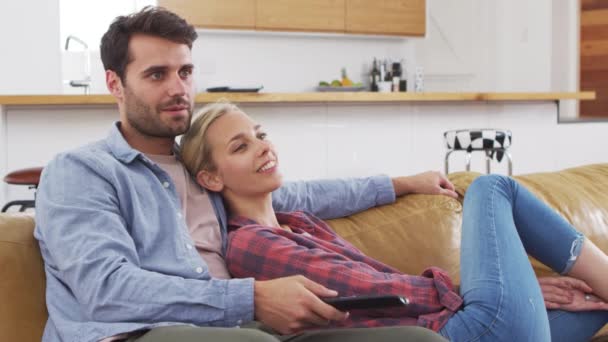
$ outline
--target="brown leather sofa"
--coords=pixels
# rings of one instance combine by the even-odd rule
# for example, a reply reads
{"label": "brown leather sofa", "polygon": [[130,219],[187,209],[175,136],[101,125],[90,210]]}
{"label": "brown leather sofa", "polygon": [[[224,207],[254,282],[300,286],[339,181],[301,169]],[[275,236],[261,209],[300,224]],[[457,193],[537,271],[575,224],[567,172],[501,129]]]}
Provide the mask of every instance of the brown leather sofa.
{"label": "brown leather sofa", "polygon": [[[460,201],[441,196],[411,195],[400,198],[394,204],[376,208],[342,219],[332,220],[331,224],[336,231],[368,254],[410,274],[420,274],[423,269],[431,265],[439,266],[446,269],[458,283],[460,232],[462,206]],[[45,280],[43,266],[37,242],[33,237],[34,220],[31,216],[2,214],[0,218],[0,341],[40,341],[47,316],[45,304]],[[608,252],[608,164],[598,164],[569,169],[558,172],[529,174],[514,177],[554,208],[605,251]],[[454,173],[449,176],[462,196],[467,187],[478,174],[474,173]],[[533,261],[537,274],[546,275],[551,273],[545,266]]]}

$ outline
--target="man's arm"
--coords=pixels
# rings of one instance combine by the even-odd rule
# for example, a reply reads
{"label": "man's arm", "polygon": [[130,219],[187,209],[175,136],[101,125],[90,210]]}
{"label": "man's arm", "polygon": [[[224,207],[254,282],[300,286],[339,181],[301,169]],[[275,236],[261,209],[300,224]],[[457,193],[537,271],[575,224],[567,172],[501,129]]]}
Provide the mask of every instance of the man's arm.
{"label": "man's arm", "polygon": [[391,203],[395,201],[395,193],[391,179],[387,176],[382,175],[365,178],[339,179],[301,182],[290,182],[286,183],[272,194],[273,198],[273,205],[276,211],[306,211],[324,219],[328,219],[347,216],[373,207]]}
{"label": "man's arm", "polygon": [[138,248],[130,234],[126,218],[120,213],[116,187],[125,184],[113,184],[105,178],[109,174],[102,165],[96,165],[94,160],[84,160],[68,156],[60,157],[46,167],[38,193],[36,213],[37,226],[36,237],[40,242],[47,270],[67,286],[79,304],[85,320],[112,322],[178,322],[217,326],[233,326],[253,319],[254,285],[253,279],[217,280],[188,279],[147,270],[140,266]]}
{"label": "man's arm", "polygon": [[430,171],[415,175],[391,178],[383,175],[365,178],[342,179],[287,183],[282,187],[273,193],[273,205],[276,211],[307,211],[323,219],[328,219],[347,216],[370,208],[394,202],[396,197],[412,193],[446,195],[454,198],[458,197],[453,185],[442,173]]}
{"label": "man's arm", "polygon": [[458,195],[455,191],[454,185],[448,180],[446,176],[439,172],[433,171],[428,171],[426,172],[410,176],[394,177],[392,181],[395,190],[396,196],[400,196],[414,193],[419,194],[442,195],[448,196],[456,199]]}

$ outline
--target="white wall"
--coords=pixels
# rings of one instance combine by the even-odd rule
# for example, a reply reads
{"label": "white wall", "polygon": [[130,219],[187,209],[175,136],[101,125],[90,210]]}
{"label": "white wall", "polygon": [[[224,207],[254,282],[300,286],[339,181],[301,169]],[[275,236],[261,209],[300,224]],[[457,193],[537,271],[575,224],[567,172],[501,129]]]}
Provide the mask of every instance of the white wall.
{"label": "white wall", "polygon": [[[443,0],[427,0],[427,35],[424,39],[308,33],[283,33],[223,30],[201,30],[193,51],[197,70],[197,90],[203,91],[210,86],[228,85],[245,86],[263,85],[268,92],[313,91],[318,81],[339,78],[341,68],[346,67],[352,79],[367,83],[370,64],[374,57],[384,58],[405,59],[411,87],[415,66],[423,66],[425,75],[425,91],[529,91],[574,90],[570,84],[564,85],[565,80],[559,80],[565,68],[574,62],[572,58],[564,59],[564,51],[571,51],[572,43],[556,36],[577,28],[563,25],[563,17],[572,17],[572,11],[577,9],[570,0],[537,0],[533,1],[521,0],[502,1],[472,0],[447,1]],[[82,76],[82,54],[69,52],[63,58],[64,78],[70,79]],[[93,79],[92,93],[106,93],[103,72],[98,52],[93,51],[92,58]],[[64,92],[79,93],[83,90],[64,87]],[[562,44],[553,48],[556,40]],[[99,43],[91,43],[95,48]]]}
{"label": "white wall", "polygon": [[[240,31],[199,30],[200,38],[195,44],[194,55],[197,66],[198,91],[214,85],[264,85],[267,91],[311,91],[318,81],[339,78],[340,68],[345,66],[354,80],[368,82],[367,74],[373,57],[404,58],[410,78],[416,66],[424,66],[427,91],[529,91],[574,90],[576,74],[572,40],[576,39],[575,2],[568,0],[516,0],[506,1],[462,0],[456,1],[428,0],[427,36],[423,39],[331,34],[284,33]],[[79,51],[61,53],[63,42],[59,42],[59,1],[26,0],[18,2],[1,2],[0,7],[0,33],[9,48],[3,55],[2,71],[3,81],[0,85],[0,94],[15,93],[82,93],[82,89],[62,85],[62,80],[82,78],[83,56]],[[106,93],[103,70],[97,49],[99,41],[91,41],[92,93]],[[83,34],[91,40],[97,39],[110,22],[91,21],[90,26],[103,25],[100,29],[88,28]],[[152,0],[123,1],[112,13],[149,4]],[[110,12],[91,9],[77,12],[83,20],[92,16],[106,18]],[[62,25],[62,36],[78,33],[79,23],[68,28]],[[24,31],[11,37],[16,27],[24,27]],[[74,0],[60,0],[65,7]]]}
{"label": "white wall", "polygon": [[0,94],[56,94],[61,92],[61,63],[59,49],[59,32],[58,28],[59,16],[58,0],[21,0],[17,1],[0,1],[0,39],[2,46],[0,57]]}
{"label": "white wall", "polygon": [[[555,91],[577,91],[579,88],[579,39],[580,35],[579,22],[579,2],[568,0],[557,0],[552,3],[553,20],[552,23],[552,55],[551,88]],[[575,101],[568,101],[562,108],[561,119],[575,119],[578,115],[578,103]]]}
{"label": "white wall", "polygon": [[[554,55],[570,49],[570,43],[557,44],[556,18],[572,17],[562,0],[509,1],[465,0],[428,0],[428,36],[424,39],[414,39],[336,35],[225,31],[201,31],[194,48],[198,91],[217,85],[264,85],[266,91],[310,91],[319,80],[338,78],[340,67],[347,67],[352,79],[367,81],[366,72],[373,57],[406,58],[410,74],[416,64],[425,67],[427,91],[534,91],[567,90],[561,86],[572,81],[572,54],[568,58]],[[441,133],[449,129],[492,126],[512,129],[514,135],[513,152],[516,173],[554,170],[587,163],[608,161],[602,143],[608,123],[557,124],[555,104],[549,102],[520,104],[482,103],[457,104],[453,103],[357,105],[248,105],[244,108],[268,128],[280,147],[284,172],[287,179],[364,175],[381,171],[396,175],[442,168],[444,149]],[[27,0],[16,4],[0,3],[0,24],[3,40],[17,47],[2,58],[0,93],[58,93],[60,86],[60,64],[75,77],[82,67],[76,52],[59,62],[57,1]],[[113,107],[85,109],[72,107],[47,109],[37,108],[8,109],[0,121],[0,174],[18,168],[44,164],[57,152],[104,136],[110,122],[118,117]],[[93,94],[106,92],[98,53],[93,53]],[[23,21],[25,8],[45,8],[45,12],[28,13],[28,30],[18,39],[9,35]],[[0,200],[28,196],[27,191],[21,188],[4,186],[0,192]],[[462,169],[461,158],[454,156],[455,169]],[[476,160],[474,169],[483,170],[481,160]],[[504,173],[504,163],[494,169]],[[564,68],[569,70],[567,77],[561,74]]]}

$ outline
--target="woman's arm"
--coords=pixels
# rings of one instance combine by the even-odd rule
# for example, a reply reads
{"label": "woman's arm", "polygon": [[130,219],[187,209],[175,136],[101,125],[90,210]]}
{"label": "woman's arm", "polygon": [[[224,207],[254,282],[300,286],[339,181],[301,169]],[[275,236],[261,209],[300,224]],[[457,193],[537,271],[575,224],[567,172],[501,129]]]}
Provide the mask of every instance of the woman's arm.
{"label": "woman's arm", "polygon": [[[302,245],[285,236],[285,232],[258,226],[245,226],[230,234],[226,260],[229,271],[235,277],[246,277],[253,276],[258,280],[263,280],[296,275],[301,275],[339,293],[339,296],[382,294],[392,294],[406,296],[411,304],[399,312],[392,309],[382,310],[385,315],[415,316],[438,311],[446,306],[439,302],[441,297],[435,286],[435,280],[429,277],[405,275],[378,271],[363,260],[358,261],[347,257],[338,251],[321,246]],[[372,312],[377,315],[378,310]]]}

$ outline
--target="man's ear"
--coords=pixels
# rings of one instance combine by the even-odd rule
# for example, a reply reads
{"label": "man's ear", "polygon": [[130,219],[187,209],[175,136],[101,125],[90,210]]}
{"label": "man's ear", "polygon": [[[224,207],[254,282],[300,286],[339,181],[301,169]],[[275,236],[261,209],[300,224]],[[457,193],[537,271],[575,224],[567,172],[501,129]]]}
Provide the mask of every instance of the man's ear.
{"label": "man's ear", "polygon": [[111,70],[106,70],[105,74],[106,78],[106,86],[109,91],[117,100],[122,101],[124,97],[123,93],[124,91],[123,85],[121,80],[119,76],[117,75],[115,71]]}
{"label": "man's ear", "polygon": [[206,170],[202,170],[197,173],[196,178],[198,184],[208,190],[216,192],[220,192],[224,187],[223,181],[217,173]]}

